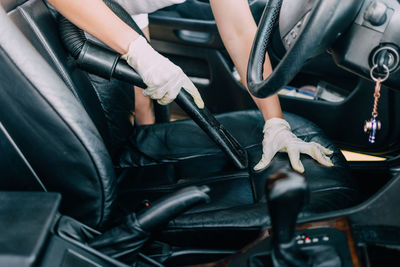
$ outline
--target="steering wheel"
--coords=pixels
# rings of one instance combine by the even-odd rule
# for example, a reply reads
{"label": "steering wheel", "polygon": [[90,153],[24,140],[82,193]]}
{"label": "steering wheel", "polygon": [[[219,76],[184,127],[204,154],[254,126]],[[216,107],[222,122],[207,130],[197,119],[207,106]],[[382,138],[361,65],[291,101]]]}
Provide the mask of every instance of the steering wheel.
{"label": "steering wheel", "polygon": [[[301,69],[307,60],[328,48],[354,20],[360,8],[364,1],[354,0],[269,0],[264,9],[254,41],[249,60],[247,73],[248,87],[251,93],[257,97],[264,98],[272,95],[276,93],[284,86],[288,84]],[[263,81],[263,68],[266,52],[272,36],[272,30],[279,16],[281,38],[287,51],[284,56],[268,78]]]}

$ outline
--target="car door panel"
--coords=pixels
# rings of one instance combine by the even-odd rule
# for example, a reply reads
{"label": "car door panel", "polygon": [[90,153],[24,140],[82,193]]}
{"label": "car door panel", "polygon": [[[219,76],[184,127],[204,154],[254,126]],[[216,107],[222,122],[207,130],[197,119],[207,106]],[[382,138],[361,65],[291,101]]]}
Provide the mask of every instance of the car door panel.
{"label": "car door panel", "polygon": [[[218,33],[218,29],[214,20],[207,20],[188,18],[182,17],[176,10],[177,6],[150,14],[150,24],[151,42],[154,48],[166,56],[172,61],[183,68],[185,72],[194,82],[199,89],[203,97],[208,108],[214,113],[219,113],[255,107],[245,88],[240,84],[234,75],[233,64],[224,48],[222,41]],[[188,1],[183,5],[190,4],[192,5],[198,3],[204,7],[205,3],[198,1]]]}

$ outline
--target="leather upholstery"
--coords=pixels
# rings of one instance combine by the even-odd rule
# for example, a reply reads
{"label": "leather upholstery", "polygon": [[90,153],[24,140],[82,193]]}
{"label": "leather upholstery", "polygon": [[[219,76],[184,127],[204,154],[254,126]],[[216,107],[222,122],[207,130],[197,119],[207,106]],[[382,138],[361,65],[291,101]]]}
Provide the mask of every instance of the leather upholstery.
{"label": "leather upholstery", "polygon": [[[99,98],[101,94],[95,91],[86,74],[78,69],[68,56],[58,38],[54,19],[41,0],[18,1],[0,0],[1,4],[7,8],[10,21],[0,7],[0,81],[2,88],[0,92],[0,120],[48,190],[61,192],[63,196],[62,211],[91,226],[103,227],[112,220],[117,204],[127,212],[139,208],[144,199],[152,200],[188,185],[205,184],[210,186],[211,203],[196,207],[171,222],[158,238],[177,244],[209,244],[211,238],[222,246],[230,245],[229,239],[245,242],[258,233],[260,227],[269,222],[263,193],[264,184],[269,174],[283,167],[289,167],[286,154],[279,154],[268,169],[254,174],[252,168],[260,157],[263,121],[258,111],[243,111],[220,115],[217,119],[248,149],[250,162],[248,170],[237,171],[224,155],[192,121],[182,121],[135,128],[133,133],[124,133],[131,138],[120,154],[114,145]],[[302,156],[311,190],[311,199],[302,216],[312,213],[347,207],[356,201],[357,193],[343,156],[314,124],[294,115],[285,114],[295,134],[308,141],[315,141],[335,151],[333,158],[335,167],[329,169],[319,165],[307,156]],[[0,182],[7,184],[8,172],[3,170]],[[115,170],[111,158],[118,163]]]}
{"label": "leather upholstery", "polygon": [[63,46],[58,37],[58,32],[56,23],[54,19],[50,14],[47,8],[42,1],[25,1],[25,2],[9,12],[8,15],[34,46],[36,49],[46,60],[59,75],[63,79],[65,83],[83,106],[96,126],[100,133],[108,150],[112,153],[113,149],[105,116],[96,91],[94,89],[86,73],[80,70],[72,59],[66,54]]}
{"label": "leather upholstery", "polygon": [[[63,196],[62,211],[78,218],[85,218],[85,222],[91,225],[99,225],[108,221],[115,198],[116,183],[112,164],[102,138],[88,114],[71,91],[42,57],[19,32],[18,28],[8,19],[3,9],[0,9],[0,56],[1,60],[0,69],[0,80],[1,84],[0,97],[0,120],[11,137],[41,179],[47,190],[61,192]],[[21,7],[31,8],[43,3],[31,2],[24,4],[12,12],[11,17],[22,19],[25,14]],[[7,183],[7,176],[8,170],[3,170],[1,175],[2,183]],[[40,13],[44,6],[39,6],[35,11]],[[25,25],[26,31],[35,32],[31,29]],[[82,85],[81,89],[86,88]]]}
{"label": "leather upholstery", "polygon": [[[249,152],[249,170],[238,172],[222,153],[192,121],[180,121],[172,123],[138,127],[131,141],[138,151],[125,155],[123,163],[125,167],[130,160],[131,166],[143,165],[153,169],[158,168],[156,174],[137,167],[126,171],[126,178],[120,181],[119,197],[125,208],[129,209],[129,203],[136,203],[144,199],[151,201],[168,192],[172,192],[179,188],[196,183],[207,184],[210,188],[211,203],[195,207],[185,214],[170,222],[169,227],[162,233],[160,238],[174,241],[177,246],[190,241],[195,245],[206,243],[208,239],[216,240],[214,245],[218,247],[218,240],[224,240],[225,246],[227,236],[240,236],[244,243],[257,235],[260,228],[270,224],[264,191],[266,180],[273,173],[283,168],[290,168],[287,153],[278,153],[268,169],[261,172],[255,172],[251,169],[256,165],[261,156],[262,151],[261,147],[263,122],[261,115],[258,111],[250,110],[217,115],[216,117]],[[306,170],[305,175],[311,192],[309,202],[300,216],[307,216],[311,214],[344,208],[357,201],[357,190],[343,156],[316,125],[294,114],[285,113],[285,117],[296,135],[304,140],[317,142],[335,151],[332,160],[335,166],[330,168],[318,164],[308,156],[302,154],[301,158]],[[188,230],[197,238],[188,237]],[[133,172],[136,179],[131,179]],[[157,179],[160,175],[164,179]],[[191,136],[183,139],[182,136]]]}
{"label": "leather upholstery", "polygon": [[14,9],[18,6],[24,3],[25,2],[27,1],[25,0],[5,0],[1,2],[2,5],[6,12],[7,12]]}

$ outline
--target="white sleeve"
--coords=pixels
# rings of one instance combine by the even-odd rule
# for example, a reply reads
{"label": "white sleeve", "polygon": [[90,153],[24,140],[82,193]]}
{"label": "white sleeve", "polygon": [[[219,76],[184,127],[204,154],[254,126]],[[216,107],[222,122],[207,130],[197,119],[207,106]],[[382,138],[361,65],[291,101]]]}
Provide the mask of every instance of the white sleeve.
{"label": "white sleeve", "polygon": [[185,2],[185,0],[116,0],[120,5],[126,9],[128,13],[132,15],[141,14],[146,14],[151,13],[159,9],[175,4],[177,4]]}
{"label": "white sleeve", "polygon": [[139,27],[142,30],[148,26],[149,24],[148,14],[138,14],[136,15],[132,15],[132,18]]}

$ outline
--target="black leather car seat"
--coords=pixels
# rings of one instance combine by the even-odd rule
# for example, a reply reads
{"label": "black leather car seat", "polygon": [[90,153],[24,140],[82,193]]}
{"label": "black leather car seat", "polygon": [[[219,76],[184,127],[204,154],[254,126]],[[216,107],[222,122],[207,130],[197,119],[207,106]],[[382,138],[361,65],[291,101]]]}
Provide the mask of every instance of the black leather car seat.
{"label": "black leather car seat", "polygon": [[[217,117],[248,150],[250,161],[249,170],[239,171],[192,121],[182,121],[135,128],[122,152],[116,155],[111,143],[109,128],[97,94],[87,76],[68,55],[58,37],[56,22],[46,6],[41,0],[0,0],[5,12],[0,9],[0,104],[1,140],[9,140],[17,152],[46,190],[61,192],[63,197],[62,212],[96,228],[104,228],[123,211],[132,211],[144,200],[150,200],[188,185],[206,184],[211,187],[211,203],[193,209],[174,220],[157,237],[178,245],[209,245],[210,239],[215,240],[214,245],[226,246],[231,239],[237,242],[245,242],[256,235],[262,226],[269,222],[263,192],[264,184],[269,174],[283,167],[289,167],[286,154],[279,154],[267,170],[255,174],[251,169],[260,157],[263,120],[258,111],[243,111],[224,114]],[[315,141],[335,151],[332,159],[336,167],[328,168],[321,166],[306,156],[302,157],[311,191],[311,200],[302,215],[348,207],[357,201],[357,191],[343,156],[315,125],[295,115],[285,114],[295,134],[308,141]],[[6,189],[9,182],[19,174],[19,169],[10,166],[1,171],[1,186]],[[0,161],[6,161],[7,154],[0,154]],[[116,169],[110,155],[118,162]]]}

